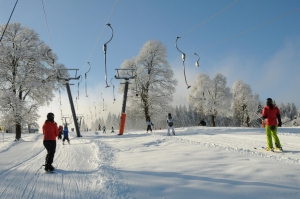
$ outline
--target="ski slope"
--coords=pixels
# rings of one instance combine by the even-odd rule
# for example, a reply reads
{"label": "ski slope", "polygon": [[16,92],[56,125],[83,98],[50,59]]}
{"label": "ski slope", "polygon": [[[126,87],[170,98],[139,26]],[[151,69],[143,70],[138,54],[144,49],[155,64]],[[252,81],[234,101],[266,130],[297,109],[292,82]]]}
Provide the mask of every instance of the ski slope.
{"label": "ski slope", "polygon": [[82,132],[83,137],[77,138],[75,133],[70,134],[71,145],[63,145],[61,140],[57,141],[57,146],[53,165],[57,168],[55,173],[46,173],[43,168],[46,151],[42,145],[43,134],[23,134],[20,142],[13,142],[14,135],[5,133],[0,145],[0,198],[6,199],[37,198],[81,198],[141,198],[145,199],[156,198],[164,199],[189,198],[215,198],[230,199],[241,198],[245,199],[262,198],[278,199],[283,198],[300,198],[300,128],[279,128],[278,135],[285,153],[264,151],[261,147],[266,145],[265,130],[261,128],[233,128],[189,127],[176,129],[176,136],[166,136],[166,130],[155,131],[147,134],[145,130],[133,132],[126,132],[121,137],[117,133],[87,132]]}

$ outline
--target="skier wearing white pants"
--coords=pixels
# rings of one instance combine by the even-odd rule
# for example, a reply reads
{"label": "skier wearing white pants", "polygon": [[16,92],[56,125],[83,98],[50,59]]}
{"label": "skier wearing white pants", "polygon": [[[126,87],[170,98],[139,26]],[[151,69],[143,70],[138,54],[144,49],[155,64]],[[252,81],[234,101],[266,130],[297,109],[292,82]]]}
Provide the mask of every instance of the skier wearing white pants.
{"label": "skier wearing white pants", "polygon": [[173,135],[175,135],[175,131],[173,125],[174,120],[172,116],[171,117],[171,113],[168,113],[167,124],[168,122],[168,136],[172,135],[170,133],[170,127],[172,130]]}

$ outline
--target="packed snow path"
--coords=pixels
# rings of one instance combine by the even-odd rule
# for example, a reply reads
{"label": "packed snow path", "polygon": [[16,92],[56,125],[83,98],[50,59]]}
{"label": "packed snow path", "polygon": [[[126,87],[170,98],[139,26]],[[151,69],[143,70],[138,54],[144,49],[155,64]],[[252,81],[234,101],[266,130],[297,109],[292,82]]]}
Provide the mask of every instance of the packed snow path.
{"label": "packed snow path", "polygon": [[62,141],[58,140],[53,166],[57,168],[55,173],[46,173],[43,167],[46,151],[42,145],[42,134],[23,134],[21,142],[13,142],[13,134],[5,134],[5,139],[0,145],[0,198],[155,198],[273,198],[300,198],[300,128],[280,128],[279,136],[285,152],[281,153],[264,151],[261,147],[266,143],[264,129],[257,128],[225,128],[189,127],[189,128],[176,128],[176,136],[166,136],[166,130],[155,131],[146,135],[145,131],[127,132],[122,136],[111,133],[104,134],[100,132],[83,132],[83,137],[79,138],[75,137],[75,133],[71,134],[71,144],[62,145]]}

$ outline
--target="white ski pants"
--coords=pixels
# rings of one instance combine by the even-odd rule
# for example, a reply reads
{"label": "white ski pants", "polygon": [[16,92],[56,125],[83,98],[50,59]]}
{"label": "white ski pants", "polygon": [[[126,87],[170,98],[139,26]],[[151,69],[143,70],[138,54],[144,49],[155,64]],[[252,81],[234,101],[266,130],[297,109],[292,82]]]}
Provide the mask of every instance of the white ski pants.
{"label": "white ski pants", "polygon": [[172,129],[172,133],[175,134],[175,131],[173,125],[172,127],[168,126],[168,135],[170,135],[170,129]]}

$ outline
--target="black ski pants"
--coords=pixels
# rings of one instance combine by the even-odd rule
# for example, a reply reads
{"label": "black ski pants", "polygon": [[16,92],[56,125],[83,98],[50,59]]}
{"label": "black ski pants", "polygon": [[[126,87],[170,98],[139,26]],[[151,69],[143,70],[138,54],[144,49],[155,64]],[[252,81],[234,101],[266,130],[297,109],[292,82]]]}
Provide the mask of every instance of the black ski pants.
{"label": "black ski pants", "polygon": [[44,139],[43,144],[47,151],[47,154],[45,160],[45,164],[48,165],[52,165],[53,161],[56,148],[56,140],[45,140]]}
{"label": "black ski pants", "polygon": [[151,133],[152,131],[151,125],[147,125],[147,133],[150,129]]}
{"label": "black ski pants", "polygon": [[64,136],[63,141],[63,143],[66,139],[69,143],[70,141],[68,137],[69,136]]}

